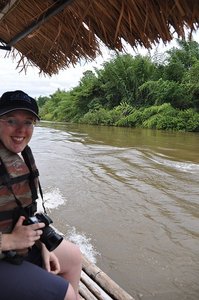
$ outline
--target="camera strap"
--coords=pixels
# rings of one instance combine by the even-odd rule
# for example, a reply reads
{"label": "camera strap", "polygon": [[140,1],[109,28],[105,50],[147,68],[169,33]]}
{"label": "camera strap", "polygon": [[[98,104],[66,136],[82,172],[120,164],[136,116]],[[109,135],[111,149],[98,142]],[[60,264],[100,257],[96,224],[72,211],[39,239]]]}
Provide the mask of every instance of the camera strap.
{"label": "camera strap", "polygon": [[[35,182],[35,177],[37,177],[39,190],[42,201],[42,206],[45,213],[46,213],[46,209],[45,208],[43,194],[40,182],[38,177],[39,177],[39,172],[37,168],[36,167],[34,157],[32,153],[31,148],[27,145],[23,151],[21,153],[24,160],[29,169],[30,173],[30,180],[29,180],[31,192],[32,192],[32,196],[33,202],[38,198],[36,185]],[[35,176],[36,174],[37,176]]]}

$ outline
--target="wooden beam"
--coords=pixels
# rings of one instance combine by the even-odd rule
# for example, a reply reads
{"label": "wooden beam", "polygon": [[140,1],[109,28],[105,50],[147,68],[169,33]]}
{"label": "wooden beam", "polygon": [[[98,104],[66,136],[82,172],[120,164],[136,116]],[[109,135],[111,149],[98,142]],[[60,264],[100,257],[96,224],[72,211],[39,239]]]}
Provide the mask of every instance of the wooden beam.
{"label": "wooden beam", "polygon": [[18,0],[10,0],[2,10],[1,12],[0,10],[0,21],[2,19],[13,6]]}
{"label": "wooden beam", "polygon": [[11,39],[7,44],[9,46],[13,46],[18,42],[34,31],[47,21],[48,21],[48,19],[56,15],[62,11],[63,11],[66,6],[70,4],[70,3],[75,0],[57,0],[53,6],[48,9],[48,10],[41,14],[39,18],[34,21],[26,28]]}

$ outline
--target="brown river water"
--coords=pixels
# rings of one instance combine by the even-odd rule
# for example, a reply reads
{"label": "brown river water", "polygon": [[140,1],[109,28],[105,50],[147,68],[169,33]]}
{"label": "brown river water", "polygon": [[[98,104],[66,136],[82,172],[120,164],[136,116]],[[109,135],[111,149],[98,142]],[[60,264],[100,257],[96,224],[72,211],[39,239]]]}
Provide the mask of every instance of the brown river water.
{"label": "brown river water", "polygon": [[35,130],[31,144],[40,173],[40,178],[43,189],[46,205],[56,227],[70,239],[79,244],[84,253],[114,280],[137,300],[199,300],[199,133],[178,133],[138,129],[60,124],[41,123]]}

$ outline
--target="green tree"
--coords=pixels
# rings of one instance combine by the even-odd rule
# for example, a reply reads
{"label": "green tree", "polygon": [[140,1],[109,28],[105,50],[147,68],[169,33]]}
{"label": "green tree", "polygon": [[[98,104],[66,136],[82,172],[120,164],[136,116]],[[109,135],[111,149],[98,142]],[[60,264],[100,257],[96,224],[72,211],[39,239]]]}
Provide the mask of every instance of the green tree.
{"label": "green tree", "polygon": [[116,58],[104,64],[104,68],[98,74],[99,79],[102,84],[102,88],[104,92],[104,96],[106,100],[106,107],[112,108],[118,105],[122,102],[126,102],[133,105],[138,105],[139,101],[137,94],[138,87],[151,77],[154,69],[154,66],[149,57],[143,57],[139,56],[133,57],[128,54],[126,55],[117,55]]}
{"label": "green tree", "polygon": [[50,98],[46,96],[39,96],[37,100],[37,103],[40,108],[47,102]]}
{"label": "green tree", "polygon": [[186,71],[183,64],[179,61],[171,61],[170,63],[164,66],[164,70],[162,78],[165,80],[168,80],[178,82],[182,82],[185,71]]}
{"label": "green tree", "polygon": [[89,111],[89,109],[91,106],[91,102],[95,99],[99,97],[100,97],[100,89],[98,79],[94,73],[93,71],[87,71],[83,73],[83,77],[82,77],[78,86],[74,88],[71,92],[71,94],[73,97],[75,104],[77,114],[81,116]]}
{"label": "green tree", "polygon": [[172,49],[167,51],[168,55],[169,55],[167,59],[168,64],[173,63],[182,64],[185,70],[187,70],[191,68],[194,64],[195,62],[199,60],[199,44],[195,41],[189,41],[181,40],[177,39],[178,49],[177,47],[173,47]]}

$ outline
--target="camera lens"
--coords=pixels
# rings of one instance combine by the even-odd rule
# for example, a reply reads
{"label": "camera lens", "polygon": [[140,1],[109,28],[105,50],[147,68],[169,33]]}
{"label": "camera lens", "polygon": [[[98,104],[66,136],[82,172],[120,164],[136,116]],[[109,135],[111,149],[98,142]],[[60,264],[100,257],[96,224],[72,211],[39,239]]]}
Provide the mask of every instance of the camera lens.
{"label": "camera lens", "polygon": [[52,227],[48,226],[43,229],[43,234],[41,236],[40,240],[44,243],[46,247],[49,251],[53,251],[59,245],[63,239],[63,237],[56,232],[55,231]]}

